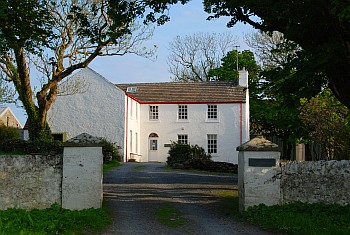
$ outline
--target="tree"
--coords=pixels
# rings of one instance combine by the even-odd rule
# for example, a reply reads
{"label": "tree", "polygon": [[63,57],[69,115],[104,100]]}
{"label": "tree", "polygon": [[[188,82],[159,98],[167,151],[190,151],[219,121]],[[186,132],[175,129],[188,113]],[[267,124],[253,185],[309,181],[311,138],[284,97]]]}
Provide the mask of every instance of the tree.
{"label": "tree", "polygon": [[[60,82],[68,78],[76,70],[87,66],[98,56],[104,56],[123,55],[127,53],[133,53],[143,56],[151,56],[154,50],[147,50],[141,46],[142,41],[147,40],[153,33],[147,28],[137,26],[137,17],[142,17],[147,8],[143,1],[71,0],[2,0],[0,6],[0,66],[2,78],[12,82],[27,113],[29,122],[29,135],[31,139],[39,139],[45,137],[49,128],[46,121],[46,115],[57,95]],[[31,84],[32,78],[31,69],[34,66],[41,77],[42,85],[35,95],[36,101],[34,101],[34,96]],[[155,14],[165,8],[161,5],[153,4],[154,12],[147,18],[152,21],[156,21]],[[166,18],[159,17],[158,23],[165,22]]]}
{"label": "tree", "polygon": [[343,105],[331,94],[330,90],[326,89],[323,92],[310,99],[303,99],[299,115],[303,123],[309,134],[309,139],[318,143],[320,143],[323,149],[324,160],[337,159],[349,159],[350,150],[349,146],[350,142],[350,127],[349,110]]}
{"label": "tree", "polygon": [[[279,31],[284,34],[285,38],[296,43],[304,49],[303,55],[305,68],[312,70],[314,74],[323,74],[328,80],[328,85],[336,97],[349,108],[350,106],[350,42],[350,5],[348,0],[317,0],[301,1],[269,0],[258,1],[252,0],[239,1],[225,0],[204,0],[204,6],[206,11],[212,15],[208,18],[217,18],[223,16],[230,16],[231,20],[228,23],[229,28],[238,22],[248,23],[257,29],[267,32]],[[313,78],[308,77],[306,81]]]}
{"label": "tree", "polygon": [[5,103],[10,103],[14,102],[13,96],[14,98],[14,93],[12,89],[0,79],[0,104]]}
{"label": "tree", "polygon": [[169,71],[175,76],[172,79],[176,81],[210,81],[209,71],[219,67],[221,63],[220,62],[224,55],[233,49],[237,43],[237,37],[236,37],[229,33],[223,33],[219,34],[213,33],[198,33],[188,36],[176,36],[173,41],[169,43],[169,49],[171,53],[168,58]]}
{"label": "tree", "polygon": [[286,39],[282,33],[275,31],[271,33],[268,33],[261,31],[255,32],[245,35],[245,41],[249,47],[253,49],[256,56],[257,56],[259,63],[261,63],[263,70],[269,70],[278,67],[282,67],[292,59],[296,57],[296,53],[301,50],[300,46],[295,43],[290,41]]}

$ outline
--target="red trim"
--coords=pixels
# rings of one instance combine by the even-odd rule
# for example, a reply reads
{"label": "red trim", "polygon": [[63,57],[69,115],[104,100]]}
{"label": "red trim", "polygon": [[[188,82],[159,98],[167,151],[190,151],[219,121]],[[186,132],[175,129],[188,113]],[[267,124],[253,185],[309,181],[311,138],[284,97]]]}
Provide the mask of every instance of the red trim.
{"label": "red trim", "polygon": [[128,96],[126,99],[126,124],[125,128],[126,134],[125,133],[126,138],[125,136],[126,140],[124,141],[126,141],[125,146],[125,154],[126,154],[125,158],[125,162],[129,161],[128,160]]}
{"label": "red trim", "polygon": [[242,110],[243,106],[241,102],[240,104],[240,145],[242,144],[243,140],[243,119],[242,121],[243,117]]}

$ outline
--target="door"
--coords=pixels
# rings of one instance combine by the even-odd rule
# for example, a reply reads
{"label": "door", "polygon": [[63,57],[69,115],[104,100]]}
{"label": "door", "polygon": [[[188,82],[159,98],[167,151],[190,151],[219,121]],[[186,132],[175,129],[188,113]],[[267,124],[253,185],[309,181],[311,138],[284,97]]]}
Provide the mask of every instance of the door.
{"label": "door", "polygon": [[148,148],[149,148],[148,155],[148,161],[158,161],[158,135],[156,133],[152,133],[149,135]]}

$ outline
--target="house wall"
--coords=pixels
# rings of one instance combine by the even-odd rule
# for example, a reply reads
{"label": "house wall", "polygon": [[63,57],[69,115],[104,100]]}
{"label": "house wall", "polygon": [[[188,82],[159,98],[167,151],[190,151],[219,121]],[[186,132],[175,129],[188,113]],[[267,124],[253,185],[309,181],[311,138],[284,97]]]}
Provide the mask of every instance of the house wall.
{"label": "house wall", "polygon": [[[140,132],[141,144],[140,153],[142,156],[142,161],[156,160],[164,163],[167,159],[169,147],[164,147],[165,144],[170,144],[172,140],[177,142],[178,134],[187,134],[189,143],[192,144],[197,144],[202,147],[207,151],[207,134],[217,134],[218,140],[218,154],[212,154],[212,159],[215,161],[238,163],[238,153],[235,148],[249,139],[249,126],[245,104],[235,103],[231,104],[218,104],[218,121],[207,121],[207,104],[188,104],[188,121],[178,120],[178,104],[159,104],[159,121],[149,121],[149,104],[141,104],[140,123],[141,127]],[[154,133],[158,134],[158,151],[152,155],[156,154],[155,158],[150,159],[149,154],[149,137],[150,133]]]}
{"label": "house wall", "polygon": [[2,115],[0,115],[0,125],[3,124],[6,126],[18,128],[22,128],[21,124],[20,123],[14,115],[10,109],[6,109]]}
{"label": "house wall", "polygon": [[148,156],[144,154],[141,154],[140,141],[141,141],[140,136],[141,136],[140,115],[141,111],[140,110],[140,104],[136,101],[132,99],[129,97],[127,97],[126,100],[127,115],[128,121],[127,120],[128,126],[125,133],[125,140],[126,138],[127,142],[125,145],[125,151],[128,152],[123,155],[127,157],[124,160],[126,161],[130,159],[134,159],[139,162],[144,161],[148,161],[144,158]]}
{"label": "house wall", "polygon": [[[58,96],[48,114],[48,121],[53,133],[67,132],[67,140],[82,133],[88,133],[94,136],[104,137],[121,147],[124,146],[125,120],[125,93],[91,69],[85,68],[73,76],[72,79],[84,84],[82,91],[73,95],[63,96]],[[125,151],[121,148],[121,152]]]}

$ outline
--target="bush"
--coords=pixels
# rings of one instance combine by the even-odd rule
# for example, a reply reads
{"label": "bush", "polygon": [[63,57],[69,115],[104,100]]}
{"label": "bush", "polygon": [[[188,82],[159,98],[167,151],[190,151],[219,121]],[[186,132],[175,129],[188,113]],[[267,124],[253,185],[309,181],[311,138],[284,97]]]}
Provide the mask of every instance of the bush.
{"label": "bush", "polygon": [[179,165],[183,165],[191,163],[195,164],[199,164],[199,162],[206,162],[211,161],[210,158],[211,158],[210,154],[206,154],[205,150],[197,145],[192,145],[184,144],[177,142],[173,142],[170,147],[169,153],[168,151],[169,156],[167,159],[167,164],[171,167],[173,167]]}
{"label": "bush", "polygon": [[20,134],[17,128],[12,127],[8,127],[2,124],[0,124],[0,142],[1,144],[5,142],[5,141],[9,141],[16,140],[20,139]]}
{"label": "bush", "polygon": [[100,138],[102,142],[103,145],[102,150],[104,158],[104,163],[107,163],[113,160],[113,159],[118,161],[119,163],[121,160],[121,155],[120,155],[118,146],[116,144],[109,141],[105,138]]}
{"label": "bush", "polygon": [[0,144],[0,151],[3,152],[7,153],[26,154],[31,154],[35,153],[42,154],[49,154],[53,153],[58,154],[62,154],[63,152],[63,147],[62,142],[58,141],[51,141],[47,140],[47,141],[42,140],[30,141],[26,141],[19,139],[11,139],[6,141],[5,141]]}

